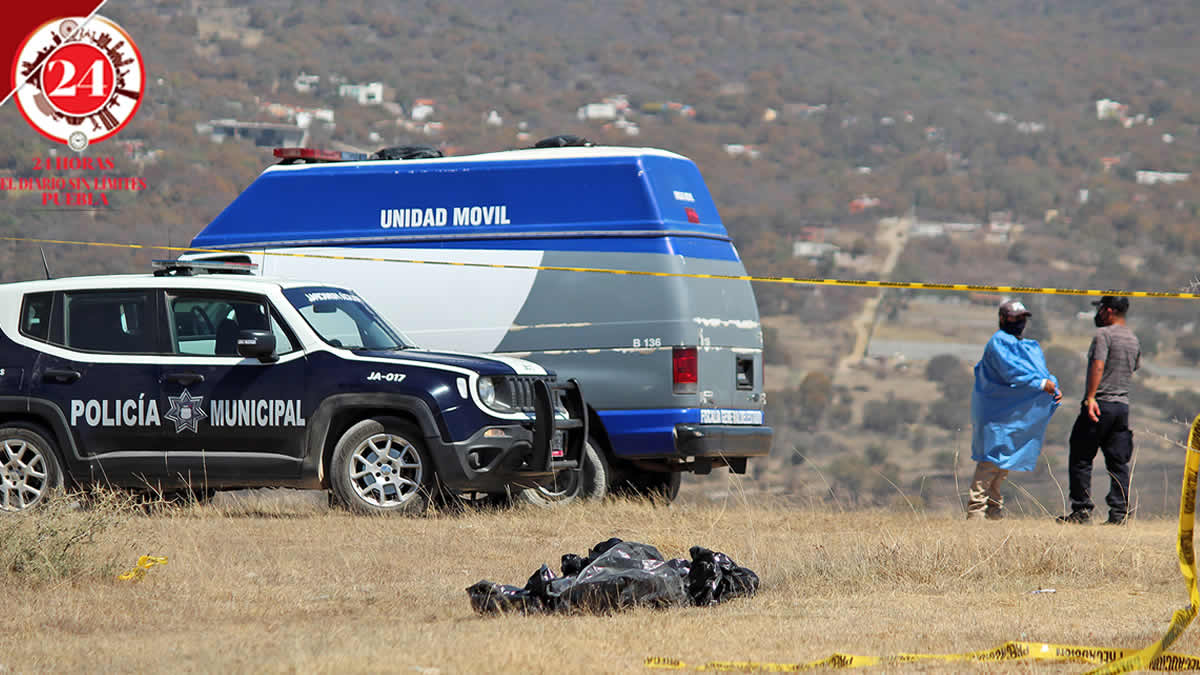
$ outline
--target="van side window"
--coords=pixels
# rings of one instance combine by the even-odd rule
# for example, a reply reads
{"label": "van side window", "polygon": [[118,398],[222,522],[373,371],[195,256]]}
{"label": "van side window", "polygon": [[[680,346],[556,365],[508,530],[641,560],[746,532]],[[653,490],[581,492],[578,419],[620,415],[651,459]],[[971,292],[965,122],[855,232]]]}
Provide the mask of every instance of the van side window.
{"label": "van side window", "polygon": [[19,329],[21,334],[43,342],[48,341],[53,300],[53,292],[45,292],[26,295],[23,302]]}
{"label": "van side window", "polygon": [[155,353],[155,341],[154,300],[152,291],[127,290],[123,291],[92,291],[64,293],[65,320],[63,342],[66,347],[85,351],[130,354]]}

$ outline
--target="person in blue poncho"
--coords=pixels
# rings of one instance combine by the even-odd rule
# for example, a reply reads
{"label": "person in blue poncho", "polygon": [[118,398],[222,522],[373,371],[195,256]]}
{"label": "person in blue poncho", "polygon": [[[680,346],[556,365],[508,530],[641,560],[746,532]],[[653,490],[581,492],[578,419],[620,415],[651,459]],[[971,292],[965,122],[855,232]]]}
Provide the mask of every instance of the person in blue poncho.
{"label": "person in blue poncho", "polygon": [[999,330],[988,340],[982,359],[974,368],[975,382],[971,404],[973,430],[972,457],[977,466],[969,491],[967,519],[999,519],[1003,517],[1003,497],[999,489],[1010,471],[1032,471],[1036,466],[1047,426],[1062,397],[1055,377],[1049,373],[1041,347],[1036,340],[1020,338],[1031,313],[1019,300],[1007,300],[999,306]]}

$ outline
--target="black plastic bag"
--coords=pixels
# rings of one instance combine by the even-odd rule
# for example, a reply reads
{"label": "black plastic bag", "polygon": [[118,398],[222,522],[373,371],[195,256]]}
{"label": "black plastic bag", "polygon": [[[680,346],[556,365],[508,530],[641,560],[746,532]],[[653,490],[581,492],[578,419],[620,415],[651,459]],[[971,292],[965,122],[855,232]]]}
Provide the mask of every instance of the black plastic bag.
{"label": "black plastic bag", "polygon": [[692,561],[688,575],[688,595],[693,605],[702,606],[715,604],[734,597],[753,595],[758,590],[760,583],[756,574],[751,570],[739,566],[724,553],[716,552],[695,545],[690,550]]}
{"label": "black plastic bag", "polygon": [[739,566],[727,555],[697,546],[690,550],[692,561],[681,559],[666,560],[654,546],[612,538],[593,547],[585,558],[571,553],[562,556],[562,577],[557,577],[545,564],[534,573],[523,589],[482,580],[467,589],[473,609],[480,613],[518,612],[525,613],[584,611],[591,612],[608,612],[636,606],[667,607],[691,605],[706,606],[735,597],[753,595],[759,588],[759,579],[753,571]]}

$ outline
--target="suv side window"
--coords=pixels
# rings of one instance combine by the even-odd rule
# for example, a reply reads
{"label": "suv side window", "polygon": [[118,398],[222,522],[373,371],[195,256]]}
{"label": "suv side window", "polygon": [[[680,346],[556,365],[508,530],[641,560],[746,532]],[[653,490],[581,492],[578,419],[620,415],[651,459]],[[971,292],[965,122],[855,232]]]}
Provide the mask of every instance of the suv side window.
{"label": "suv side window", "polygon": [[147,290],[123,290],[119,291],[69,291],[62,294],[65,311],[62,344],[68,348],[86,351],[131,354],[155,353],[156,335],[155,307],[153,293]]}
{"label": "suv side window", "polygon": [[34,339],[45,342],[49,340],[50,321],[53,305],[53,291],[26,295],[22,306],[19,330],[21,334]]}
{"label": "suv side window", "polygon": [[237,356],[237,338],[241,329],[270,330],[275,336],[277,354],[285,354],[297,350],[296,344],[271,311],[266,300],[259,296],[246,296],[227,294],[180,293],[167,295],[168,314],[172,319],[171,350],[175,354],[210,356]]}

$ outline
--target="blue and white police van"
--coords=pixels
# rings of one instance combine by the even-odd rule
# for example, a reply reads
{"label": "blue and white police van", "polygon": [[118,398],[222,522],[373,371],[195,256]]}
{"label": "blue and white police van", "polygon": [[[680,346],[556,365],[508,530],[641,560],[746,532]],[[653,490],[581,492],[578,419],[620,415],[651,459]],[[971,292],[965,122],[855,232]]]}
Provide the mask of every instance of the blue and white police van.
{"label": "blue and white police van", "polygon": [[[438,491],[497,493],[516,486],[535,491],[554,482],[555,473],[579,473],[585,441],[587,417],[579,387],[560,383],[540,365],[510,357],[440,353],[417,349],[353,290],[323,282],[282,281],[244,274],[191,273],[218,267],[213,263],[172,263],[155,274],[68,278],[0,285],[0,511],[21,511],[37,506],[56,488],[99,484],[166,492],[273,486],[328,489],[345,506],[359,512],[420,512]],[[247,266],[230,264],[220,270],[248,272]]]}
{"label": "blue and white police van", "polygon": [[[708,473],[715,465],[744,473],[748,458],[768,455],[773,431],[764,422],[762,331],[750,282],[685,275],[746,275],[699,170],[688,158],[660,149],[588,146],[526,149],[468,156],[391,159],[299,148],[277,149],[282,162],[268,168],[192,240],[192,246],[209,251],[191,256],[252,261],[272,276],[313,278],[353,288],[421,344],[440,349],[503,354],[527,359],[583,384],[590,408],[590,437],[578,483],[559,487],[557,497],[600,496],[611,486],[664,491],[673,498],[682,472]],[[616,273],[586,272],[580,268],[620,270]]]}

